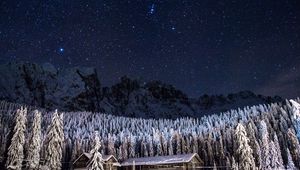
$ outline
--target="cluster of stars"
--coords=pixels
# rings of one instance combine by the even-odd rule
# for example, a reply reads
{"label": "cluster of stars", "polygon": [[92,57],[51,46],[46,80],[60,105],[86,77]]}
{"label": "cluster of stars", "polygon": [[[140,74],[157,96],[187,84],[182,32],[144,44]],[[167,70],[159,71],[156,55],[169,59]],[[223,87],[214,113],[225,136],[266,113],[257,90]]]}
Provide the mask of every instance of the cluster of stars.
{"label": "cluster of stars", "polygon": [[155,10],[155,4],[151,4],[149,11],[149,14],[152,14],[150,15],[154,14]]}

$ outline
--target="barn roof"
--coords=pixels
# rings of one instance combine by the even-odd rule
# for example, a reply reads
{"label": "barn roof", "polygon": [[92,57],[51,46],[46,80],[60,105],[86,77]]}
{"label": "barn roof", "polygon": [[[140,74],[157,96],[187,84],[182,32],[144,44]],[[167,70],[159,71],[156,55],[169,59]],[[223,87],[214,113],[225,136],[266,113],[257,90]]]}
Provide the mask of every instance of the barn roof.
{"label": "barn roof", "polygon": [[203,162],[202,161],[197,153],[192,153],[194,154],[186,154],[174,155],[162,156],[150,157],[132,158],[128,159],[121,163],[121,166],[125,166],[140,165],[155,165],[168,164],[183,163],[187,163],[191,161],[194,157],[201,162]]}

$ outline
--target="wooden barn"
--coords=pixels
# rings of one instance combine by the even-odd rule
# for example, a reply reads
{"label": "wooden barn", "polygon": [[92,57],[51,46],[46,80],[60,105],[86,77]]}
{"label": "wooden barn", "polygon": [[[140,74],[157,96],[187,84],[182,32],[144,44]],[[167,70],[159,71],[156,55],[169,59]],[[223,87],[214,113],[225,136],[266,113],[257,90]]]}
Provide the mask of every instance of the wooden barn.
{"label": "wooden barn", "polygon": [[121,169],[124,170],[159,170],[157,169],[164,170],[162,169],[169,170],[190,170],[198,168],[202,168],[200,167],[203,166],[203,161],[202,161],[197,153],[192,153],[194,154],[184,154],[178,155],[160,156],[152,157],[132,158],[128,159],[121,163]]}
{"label": "wooden barn", "polygon": [[[88,153],[82,153],[73,163],[73,169],[76,170],[87,170],[87,166],[91,157],[92,156]],[[104,166],[104,170],[117,170],[120,165],[117,159],[112,155],[103,155],[102,157],[104,161],[103,168]]]}

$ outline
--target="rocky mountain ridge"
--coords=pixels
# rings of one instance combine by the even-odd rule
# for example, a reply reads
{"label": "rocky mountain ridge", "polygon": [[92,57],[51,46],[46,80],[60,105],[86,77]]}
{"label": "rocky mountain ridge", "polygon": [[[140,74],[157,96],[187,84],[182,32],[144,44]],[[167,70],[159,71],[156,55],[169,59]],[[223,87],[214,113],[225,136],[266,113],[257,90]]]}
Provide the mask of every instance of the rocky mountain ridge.
{"label": "rocky mountain ridge", "polygon": [[282,101],[281,97],[268,97],[255,94],[249,91],[244,91],[226,96],[222,95],[204,95],[197,98],[189,98],[186,94],[170,85],[157,81],[151,81],[146,83],[142,83],[137,80],[133,80],[127,77],[122,77],[118,83],[110,87],[102,87],[97,71],[93,68],[88,68],[78,67],[63,69],[59,69],[48,63],[41,65],[30,63],[7,63],[0,66],[0,100],[27,104],[45,108],[50,110],[56,108],[65,111],[94,111],[125,116],[151,118],[175,118],[185,116],[199,117],[206,114],[217,113],[250,105]]}

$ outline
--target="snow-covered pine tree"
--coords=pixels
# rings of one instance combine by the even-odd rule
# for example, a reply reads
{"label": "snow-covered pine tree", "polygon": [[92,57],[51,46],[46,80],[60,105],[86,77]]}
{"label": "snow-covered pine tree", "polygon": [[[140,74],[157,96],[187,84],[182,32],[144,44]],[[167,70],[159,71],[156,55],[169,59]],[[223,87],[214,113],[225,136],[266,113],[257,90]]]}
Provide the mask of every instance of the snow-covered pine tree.
{"label": "snow-covered pine tree", "polygon": [[235,136],[235,140],[237,143],[237,150],[235,151],[235,155],[238,161],[238,165],[239,169],[247,170],[254,169],[255,169],[255,162],[252,153],[253,152],[249,144],[249,140],[247,136],[246,131],[244,127],[241,123],[239,123],[236,128],[234,136]]}
{"label": "snow-covered pine tree", "polygon": [[298,139],[295,134],[293,129],[289,128],[287,134],[289,140],[290,150],[292,157],[296,166],[296,167],[300,168],[300,145]]}
{"label": "snow-covered pine tree", "polygon": [[57,170],[61,169],[62,163],[61,164],[62,158],[62,152],[64,139],[63,124],[63,114],[59,115],[56,109],[53,115],[51,123],[46,136],[46,140],[45,143],[46,147],[45,152],[45,165],[42,167],[45,169]]}
{"label": "snow-covered pine tree", "polygon": [[130,158],[137,157],[135,156],[136,154],[135,150],[136,146],[136,141],[135,136],[130,136],[129,143],[129,156]]}
{"label": "snow-covered pine tree", "polygon": [[214,161],[213,170],[217,170],[217,167],[215,162]]}
{"label": "snow-covered pine tree", "polygon": [[212,145],[212,136],[211,138],[212,134],[210,133],[209,133],[206,141],[205,141],[207,156],[208,162],[207,160],[208,165],[213,165],[214,157],[214,155]]}
{"label": "snow-covered pine tree", "polygon": [[287,160],[288,158],[287,163],[287,167],[285,167],[289,170],[296,170],[296,167],[295,166],[290,152],[288,148],[287,150]]}
{"label": "snow-covered pine tree", "polygon": [[148,146],[147,148],[147,143],[145,141],[144,146],[144,157],[148,157],[149,155]]}
{"label": "snow-covered pine tree", "polygon": [[108,149],[108,154],[111,155],[112,155],[116,156],[115,145],[114,147],[115,141],[114,135],[113,137],[109,132],[108,139],[107,149],[108,147],[107,151]]}
{"label": "snow-covered pine tree", "polygon": [[24,157],[23,150],[24,152],[25,136],[25,131],[27,118],[26,120],[27,110],[27,108],[20,108],[22,109],[18,109],[15,116],[15,125],[13,131],[13,138],[12,136],[10,147],[9,145],[7,156],[6,167],[8,170],[12,169],[17,170],[21,170],[22,166],[22,162]]}
{"label": "snow-covered pine tree", "polygon": [[71,161],[75,161],[73,160],[77,159],[78,155],[80,155],[83,151],[81,150],[82,148],[80,139],[77,137],[75,137],[74,141],[75,139],[75,141],[73,145],[71,160]]}
{"label": "snow-covered pine tree", "polygon": [[40,155],[41,143],[41,112],[40,112],[37,110],[35,110],[34,113],[34,119],[32,125],[32,135],[29,141],[29,143],[27,155],[27,163],[26,165],[29,170],[35,170],[39,168]]}
{"label": "snow-covered pine tree", "polygon": [[176,152],[177,156],[178,154],[182,154],[181,140],[181,136],[177,131],[176,136]]}
{"label": "snow-covered pine tree", "polygon": [[256,166],[257,167],[259,168],[261,165],[261,154],[260,147],[257,141],[256,135],[257,131],[257,129],[253,121],[250,119],[249,123],[247,125],[246,130],[249,140],[249,144],[253,151],[253,155],[255,160]]}
{"label": "snow-covered pine tree", "polygon": [[[187,146],[188,146],[184,137],[183,135],[181,138],[181,143],[180,141],[182,154],[186,154],[187,152]],[[189,145],[189,147],[190,147],[190,146]]]}
{"label": "snow-covered pine tree", "polygon": [[128,158],[129,155],[128,154],[128,148],[129,144],[128,139],[126,136],[122,144],[122,150],[123,160],[129,159]]}
{"label": "snow-covered pine tree", "polygon": [[198,143],[197,138],[195,134],[193,134],[192,138],[191,136],[192,144],[192,151],[193,153],[197,153],[198,151]]}
{"label": "snow-covered pine tree", "polygon": [[150,139],[148,140],[149,144],[149,154],[148,152],[149,156],[152,156],[150,157],[154,156],[154,149],[153,142],[152,141],[154,140]]}
{"label": "snow-covered pine tree", "polygon": [[144,138],[141,140],[140,149],[141,147],[141,152],[140,153],[142,157],[147,157],[148,155],[147,150],[147,146],[145,145],[147,145]]}
{"label": "snow-covered pine tree", "polygon": [[272,169],[278,169],[282,168],[282,164],[279,161],[280,159],[278,155],[276,146],[272,140],[269,145],[270,157],[270,165]]}
{"label": "snow-covered pine tree", "polygon": [[267,126],[264,120],[262,120],[261,122],[260,120],[260,125],[259,127],[261,143],[260,145],[261,147],[261,156],[262,162],[261,168],[264,169],[271,169],[271,160],[270,156],[269,139],[269,134],[267,128]]}
{"label": "snow-covered pine tree", "polygon": [[122,145],[117,149],[117,159],[120,160],[124,160],[123,156]]}
{"label": "snow-covered pine tree", "polygon": [[230,158],[228,157],[226,157],[226,162],[225,167],[226,165],[226,170],[230,170],[231,169],[231,165]]}
{"label": "snow-covered pine tree", "polygon": [[290,101],[292,104],[292,113],[294,125],[296,132],[296,134],[299,141],[300,139],[300,104],[297,102],[293,100],[290,100]]}
{"label": "snow-covered pine tree", "polygon": [[168,145],[168,155],[174,155],[174,151],[172,141],[172,137],[170,140],[169,138]]}
{"label": "snow-covered pine tree", "polygon": [[235,157],[232,157],[232,163],[231,170],[239,170],[239,167],[238,162],[237,164],[234,158]]}
{"label": "snow-covered pine tree", "polygon": [[230,170],[231,168],[230,158],[226,156],[226,162],[225,166],[226,170]]}
{"label": "snow-covered pine tree", "polygon": [[161,134],[161,139],[163,151],[163,155],[168,155],[168,142],[166,138],[162,135]]}
{"label": "snow-covered pine tree", "polygon": [[281,149],[279,143],[278,138],[275,132],[274,135],[274,143],[277,156],[278,160],[278,161],[277,165],[278,169],[284,169],[284,165],[282,156]]}
{"label": "snow-covered pine tree", "polygon": [[162,155],[163,153],[163,149],[161,139],[161,135],[157,129],[152,128],[153,142],[156,150],[155,155],[158,156]]}
{"label": "snow-covered pine tree", "polygon": [[103,160],[102,155],[99,151],[100,147],[101,147],[98,131],[95,131],[94,148],[90,151],[91,157],[90,161],[88,165],[88,169],[91,170],[104,170],[103,165]]}
{"label": "snow-covered pine tree", "polygon": [[261,169],[262,164],[261,149],[259,144],[258,141],[255,141],[255,153],[253,154],[256,162],[256,167],[259,169]]}
{"label": "snow-covered pine tree", "polygon": [[218,159],[217,159],[218,161],[218,165],[225,165],[226,159],[224,148],[223,141],[223,136],[221,135],[217,138],[219,138],[217,142],[216,140],[216,147],[215,145],[216,151],[216,155]]}

